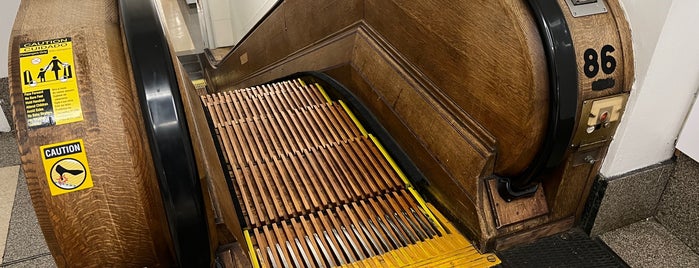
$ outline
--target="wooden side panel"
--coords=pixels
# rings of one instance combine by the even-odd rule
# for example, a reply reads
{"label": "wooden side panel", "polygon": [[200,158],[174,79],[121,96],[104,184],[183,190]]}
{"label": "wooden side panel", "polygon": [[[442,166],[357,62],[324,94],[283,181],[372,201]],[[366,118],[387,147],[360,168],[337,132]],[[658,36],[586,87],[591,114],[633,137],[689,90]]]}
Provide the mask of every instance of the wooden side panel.
{"label": "wooden side panel", "polygon": [[[599,165],[576,165],[572,163],[578,148],[570,148],[562,166],[546,175],[543,191],[549,213],[497,228],[484,181],[491,174],[514,175],[526,167],[540,147],[548,117],[548,75],[540,34],[526,1],[446,1],[365,0],[325,3],[302,1],[286,1],[216,69],[208,70],[218,90],[227,90],[262,83],[297,71],[312,70],[325,71],[349,87],[374,113],[425,174],[429,182],[425,187],[440,204],[474,235],[482,250],[512,244],[570,227],[584,202],[591,180],[598,173]],[[580,81],[579,101],[630,91],[633,72],[630,32],[617,0],[607,1],[611,12],[573,19],[563,0],[559,0],[574,40]],[[608,74],[601,70],[592,78],[585,76],[585,52],[594,48],[600,60],[605,44],[615,48],[603,55],[615,57],[616,69]],[[616,84],[607,89],[593,90],[593,82],[613,78]]]}
{"label": "wooden side panel", "polygon": [[[242,230],[236,208],[233,202],[222,166],[213,139],[213,135],[207,121],[203,106],[196,89],[183,66],[173,52],[171,56],[178,82],[180,95],[185,113],[194,154],[203,195],[209,229],[210,252],[212,253],[212,261],[219,245],[228,244],[238,241],[244,241]],[[165,27],[166,37],[170,35]],[[174,51],[171,45],[170,52]]]}
{"label": "wooden side panel", "polygon": [[504,176],[515,175],[527,166],[540,146],[547,121],[547,112],[548,90],[544,55],[538,32],[524,1],[392,1],[366,0],[366,21],[374,28],[403,56],[439,88],[441,93],[465,111],[498,139],[498,159],[495,172]]}
{"label": "wooden side panel", "polygon": [[[453,215],[458,215],[462,225],[475,227],[479,225],[476,208],[478,183],[489,157],[493,157],[492,153],[484,150],[482,144],[474,145],[469,131],[463,128],[452,115],[445,111],[442,104],[431,97],[419,81],[414,80],[415,75],[393,71],[398,70],[407,71],[405,67],[394,61],[380,46],[374,38],[362,31],[358,37],[351,67],[370,87],[372,92],[359,93],[366,96],[362,99],[373,111],[387,111],[376,113],[387,129],[412,158],[428,179],[428,187],[433,194],[445,197],[440,199]],[[381,102],[371,102],[372,97],[381,100]],[[477,228],[473,228],[472,233],[481,233]],[[351,87],[357,83],[350,83]]]}
{"label": "wooden side panel", "polygon": [[[239,234],[236,239],[243,241],[242,233],[235,209],[218,156],[215,146],[211,137],[211,133],[195,88],[184,69],[174,55],[173,59],[180,89],[180,93],[188,125],[195,158],[197,162],[197,169],[205,206],[211,247],[212,259],[219,243],[226,244],[234,241],[217,241],[221,238],[226,238],[234,234]],[[227,233],[218,235],[216,225],[222,223]]]}
{"label": "wooden side panel", "polygon": [[306,48],[288,56],[285,59],[257,71],[255,76],[250,76],[245,79],[237,81],[230,89],[235,89],[244,88],[257,85],[298,72],[312,70],[323,70],[343,65],[350,61],[350,59],[355,40],[355,29],[348,29],[347,31],[336,33]]}
{"label": "wooden side panel", "polygon": [[[10,79],[11,95],[21,158],[33,204],[43,233],[52,254],[60,267],[115,266],[171,266],[174,259],[170,249],[169,234],[140,110],[128,69],[121,37],[115,1],[38,1],[24,0],[21,5],[12,34],[10,48]],[[27,129],[25,108],[21,87],[18,51],[20,43],[72,36],[74,51],[74,72],[77,79],[84,120],[80,122],[35,129]],[[93,188],[51,197],[38,146],[82,138],[94,183]]]}
{"label": "wooden side panel", "polygon": [[[445,111],[442,104],[430,96],[427,89],[421,86],[419,82],[413,79],[414,74],[408,74],[402,77],[400,72],[391,71],[398,69],[408,72],[407,68],[391,60],[389,56],[372,37],[362,31],[359,35],[355,46],[356,50],[353,57],[352,65],[367,81],[404,125],[411,130],[410,138],[415,140],[403,146],[410,147],[416,141],[433,155],[434,160],[442,165],[453,179],[457,180],[470,197],[475,197],[477,181],[484,166],[484,160],[490,154],[482,147],[470,144],[472,135],[459,124],[454,116]],[[432,178],[438,181],[438,176]]]}
{"label": "wooden side panel", "polygon": [[255,75],[263,68],[283,60],[289,55],[313,44],[317,41],[341,30],[362,19],[364,8],[364,0],[334,0],[330,1],[298,0],[296,1],[283,1],[258,28],[236,48],[228,58],[218,66],[215,74],[209,74],[212,80],[210,85],[217,91],[231,90],[236,89],[234,85]]}
{"label": "wooden side panel", "polygon": [[[574,44],[578,69],[578,81],[582,100],[592,99],[619,93],[630,90],[633,79],[633,60],[630,35],[630,30],[617,0],[607,1],[609,12],[595,15],[574,18],[564,0],[558,0],[569,27]],[[613,80],[613,86],[602,90],[593,90],[593,83],[612,83]],[[604,71],[613,69],[613,72],[608,73]],[[587,75],[585,71],[586,66],[589,70]],[[613,56],[614,63],[610,62]],[[591,71],[597,69],[596,73]],[[594,76],[587,76],[594,73]]]}
{"label": "wooden side panel", "polygon": [[[578,68],[579,94],[579,102],[586,100],[613,95],[630,91],[634,78],[634,71],[633,54],[630,29],[618,0],[605,1],[610,12],[594,15],[574,18],[564,0],[558,0],[569,27],[574,43]],[[598,145],[597,163],[578,165],[574,164],[575,155],[579,152],[580,147],[570,148],[568,158],[546,183],[547,195],[551,208],[551,217],[559,219],[565,217],[576,217],[580,215],[593,181],[598,173],[611,139]],[[596,90],[594,84],[612,80],[614,85],[607,89]],[[590,77],[591,64],[600,66],[595,76]],[[580,108],[578,118],[584,118],[587,116],[580,114]],[[596,61],[589,55],[596,54]],[[585,67],[590,68],[586,75]]]}

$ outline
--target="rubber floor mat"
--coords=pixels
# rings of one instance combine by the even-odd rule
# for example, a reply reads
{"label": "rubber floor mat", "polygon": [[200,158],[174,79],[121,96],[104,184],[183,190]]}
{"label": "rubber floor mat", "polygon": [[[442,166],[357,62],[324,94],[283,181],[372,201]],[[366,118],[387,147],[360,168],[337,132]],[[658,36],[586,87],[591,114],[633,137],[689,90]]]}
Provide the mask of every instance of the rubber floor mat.
{"label": "rubber floor mat", "polygon": [[528,244],[522,245],[503,251],[496,253],[503,263],[498,267],[611,267],[630,267],[599,239],[592,239],[580,229],[573,229],[566,232],[541,239]]}

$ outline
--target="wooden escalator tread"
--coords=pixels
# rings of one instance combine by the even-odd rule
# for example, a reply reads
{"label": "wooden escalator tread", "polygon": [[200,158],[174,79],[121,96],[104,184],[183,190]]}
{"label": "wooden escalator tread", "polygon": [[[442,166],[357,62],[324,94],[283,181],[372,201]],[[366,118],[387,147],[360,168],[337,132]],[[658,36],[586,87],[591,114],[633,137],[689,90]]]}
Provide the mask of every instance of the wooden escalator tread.
{"label": "wooden escalator tread", "polygon": [[376,139],[367,133],[344,103],[331,101],[319,84],[307,85],[300,79],[203,96],[202,100],[211,119],[245,223],[245,232],[253,266],[272,267],[324,267],[348,265],[369,267],[422,266],[491,266],[500,262],[493,254],[482,255],[433,208],[422,200]]}

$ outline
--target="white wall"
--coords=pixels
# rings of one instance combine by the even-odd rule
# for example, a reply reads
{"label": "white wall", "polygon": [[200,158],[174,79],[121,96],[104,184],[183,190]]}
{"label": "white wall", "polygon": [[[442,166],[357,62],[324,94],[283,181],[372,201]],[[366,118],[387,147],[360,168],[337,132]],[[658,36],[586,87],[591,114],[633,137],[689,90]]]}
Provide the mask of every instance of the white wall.
{"label": "white wall", "polygon": [[201,3],[203,6],[203,16],[202,21],[203,25],[206,25],[207,43],[210,48],[214,48],[234,45],[232,31],[233,33],[232,26],[230,8],[232,0],[202,0]]}
{"label": "white wall", "polygon": [[233,0],[231,3],[231,18],[233,33],[233,38],[235,45],[239,42],[275,4],[278,0]]}
{"label": "white wall", "polygon": [[17,11],[19,6],[20,0],[2,0],[2,4],[0,4],[0,72],[0,77],[8,77],[8,57],[9,38]]}
{"label": "white wall", "polygon": [[696,161],[699,161],[699,98],[696,98],[693,107],[686,121],[678,139],[677,148],[685,154],[692,158]]}
{"label": "white wall", "polygon": [[[16,13],[19,6],[20,0],[2,0],[2,4],[0,6],[0,77],[8,77],[8,57],[9,39]],[[10,112],[0,110],[0,132],[6,132],[10,130],[5,114]]]}
{"label": "white wall", "polygon": [[277,0],[201,0],[204,11],[204,22],[207,27],[208,39],[211,48],[230,46],[236,45],[267,12],[273,7]]}
{"label": "white wall", "polygon": [[609,177],[621,174],[667,160],[673,155],[677,137],[699,86],[699,11],[699,1],[693,0],[620,0],[624,5],[631,25],[636,63],[636,79],[625,114],[601,170],[602,174]]}

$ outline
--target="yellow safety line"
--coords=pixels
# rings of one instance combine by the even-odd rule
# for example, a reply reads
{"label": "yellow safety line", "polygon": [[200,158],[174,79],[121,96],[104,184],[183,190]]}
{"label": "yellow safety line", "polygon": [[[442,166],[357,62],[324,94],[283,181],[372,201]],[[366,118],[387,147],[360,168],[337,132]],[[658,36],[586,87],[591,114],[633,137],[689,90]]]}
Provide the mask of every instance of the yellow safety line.
{"label": "yellow safety line", "polygon": [[403,181],[406,185],[407,187],[411,187],[411,183],[410,182],[405,175],[385,149],[378,140],[377,138],[370,134],[368,136],[372,141],[378,148],[383,155],[387,160],[394,170]]}
{"label": "yellow safety line", "polygon": [[252,243],[251,238],[249,232],[249,230],[244,230],[244,236],[246,240],[247,246],[249,251],[249,255],[253,266],[255,268],[260,268],[260,266],[254,249]]}
{"label": "yellow safety line", "polygon": [[412,185],[405,174],[401,170],[393,159],[382,145],[374,135],[368,134],[368,136],[372,141],[378,148],[384,157],[389,163],[394,170],[403,181],[406,185],[406,187],[415,198],[420,205],[426,213],[429,218],[433,221],[438,228],[441,233],[446,234],[445,230],[440,224],[436,217],[432,214],[429,208],[427,207],[425,202],[414,189]]}
{"label": "yellow safety line", "polygon": [[301,79],[299,79],[301,78],[297,79],[302,86],[305,87],[307,86],[305,82]]}
{"label": "yellow safety line", "polygon": [[315,86],[319,89],[321,93],[328,103],[332,104],[332,101],[327,93],[324,89],[320,84],[316,83]]}
{"label": "yellow safety line", "polygon": [[441,233],[445,235],[447,234],[446,230],[442,227],[440,223],[431,211],[426,204],[426,203],[420,196],[417,192],[418,191],[414,190],[412,186],[408,186],[409,191],[414,197],[423,209],[427,215],[435,224]]}
{"label": "yellow safety line", "polygon": [[207,84],[206,80],[204,79],[195,79],[197,80],[192,80],[192,82],[195,86],[199,86],[201,85],[206,86]]}
{"label": "yellow safety line", "polygon": [[[434,223],[442,234],[448,234],[426,204],[425,202],[413,188],[407,177],[375,136],[369,134],[354,114],[349,108],[343,100],[337,100],[351,119],[359,129],[363,136],[370,138],[380,151],[384,157],[405,184],[406,187],[423,209],[427,215]],[[323,96],[329,103],[333,103],[321,85],[315,84],[318,88]],[[399,258],[395,259],[400,262]],[[396,254],[394,251],[392,254]]]}
{"label": "yellow safety line", "polygon": [[352,120],[359,129],[361,133],[364,137],[367,137],[368,133],[361,123],[360,123],[356,117],[351,111],[345,103],[341,100],[339,100],[340,105],[344,108],[345,112],[349,115]]}

